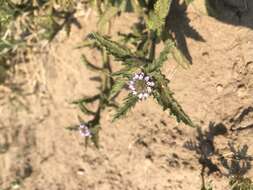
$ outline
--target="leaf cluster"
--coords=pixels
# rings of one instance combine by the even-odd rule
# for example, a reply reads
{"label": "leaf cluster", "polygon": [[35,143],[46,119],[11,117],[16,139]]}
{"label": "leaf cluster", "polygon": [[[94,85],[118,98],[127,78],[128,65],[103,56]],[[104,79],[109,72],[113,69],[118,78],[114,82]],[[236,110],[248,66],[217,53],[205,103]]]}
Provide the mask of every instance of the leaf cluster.
{"label": "leaf cluster", "polygon": [[[168,86],[169,80],[161,73],[161,68],[166,61],[173,47],[173,42],[169,41],[166,42],[164,49],[160,54],[158,58],[154,60],[150,60],[144,57],[139,56],[138,53],[131,52],[130,49],[96,33],[91,33],[90,38],[94,40],[97,44],[104,48],[119,61],[123,63],[124,67],[119,71],[111,74],[117,77],[113,86],[113,94],[120,92],[124,86],[124,81],[130,80],[134,73],[138,72],[139,69],[145,72],[145,74],[154,78],[156,85],[153,94],[154,97],[164,110],[170,110],[170,113],[176,117],[178,122],[183,122],[188,125],[193,127],[194,125],[190,119],[183,110],[179,104],[175,99],[172,92]],[[126,99],[123,106],[119,109],[115,116],[115,119],[124,116],[129,109],[135,105],[138,99],[130,94]]]}
{"label": "leaf cluster", "polygon": [[[94,48],[101,52],[103,58],[101,67],[91,63],[84,55],[82,59],[86,66],[100,75],[99,79],[101,86],[99,95],[95,95],[95,101],[91,96],[91,103],[98,100],[99,104],[96,112],[88,109],[89,99],[83,99],[74,103],[78,104],[82,112],[88,115],[93,115],[91,121],[96,120],[100,124],[100,112],[105,108],[111,105],[117,105],[115,101],[117,96],[126,86],[136,72],[143,72],[154,80],[155,86],[152,93],[153,97],[164,110],[169,110],[170,114],[174,115],[178,122],[182,122],[192,127],[195,126],[188,115],[184,111],[177,100],[174,97],[173,93],[169,87],[169,81],[162,72],[162,68],[169,57],[174,58],[184,69],[188,68],[190,63],[181,52],[170,35],[166,35],[166,31],[165,27],[171,6],[172,0],[90,0],[88,2],[89,6],[96,10],[99,16],[97,24],[97,28],[99,32],[94,32],[89,35],[88,38],[81,47],[87,47]],[[110,29],[112,19],[125,12],[135,12],[139,17],[139,21],[133,25],[130,33],[119,33],[120,38],[118,42],[111,39],[108,33]],[[113,121],[126,115],[129,110],[135,106],[139,99],[130,93],[124,100],[121,106],[117,109],[116,113],[113,117]],[[109,54],[113,57],[115,61],[121,63],[121,69],[113,72],[110,67],[110,63]],[[164,48],[156,59],[156,45],[162,41]],[[190,4],[191,0],[185,0],[186,5]]]}

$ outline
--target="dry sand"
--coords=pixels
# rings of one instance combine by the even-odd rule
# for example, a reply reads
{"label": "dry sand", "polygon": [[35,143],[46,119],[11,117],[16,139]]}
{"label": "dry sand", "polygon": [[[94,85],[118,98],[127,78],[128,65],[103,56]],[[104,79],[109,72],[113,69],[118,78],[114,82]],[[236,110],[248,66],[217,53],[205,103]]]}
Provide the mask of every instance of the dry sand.
{"label": "dry sand", "polygon": [[[99,64],[99,57],[96,52],[85,49],[74,49],[88,33],[95,30],[96,20],[96,14],[92,12],[88,17],[80,17],[79,20],[82,25],[82,29],[73,28],[70,37],[66,39],[59,36],[50,46],[45,49],[48,53],[30,55],[30,62],[17,66],[14,81],[16,90],[11,90],[7,87],[0,86],[0,190],[11,187],[11,183],[20,180],[22,184],[18,188],[22,190],[168,190],[196,190],[201,188],[201,167],[198,154],[185,148],[188,141],[196,141],[197,130],[184,125],[176,123],[175,119],[161,109],[152,98],[138,104],[125,118],[111,123],[112,110],[107,110],[103,112],[100,147],[98,151],[92,146],[85,150],[83,139],[76,133],[64,128],[78,122],[77,116],[81,114],[79,110],[69,102],[85,95],[93,95],[96,91],[97,84],[88,79],[96,75],[87,69],[81,64],[80,57],[82,53],[87,54],[92,61]],[[249,145],[248,154],[253,155],[253,83],[253,2],[249,2],[248,11],[243,12],[240,23],[223,21],[209,17],[192,6],[186,11],[190,23],[182,23],[179,30],[187,32],[188,24],[194,28],[206,42],[198,41],[185,34],[187,44],[193,64],[189,70],[178,69],[174,73],[176,64],[171,58],[163,69],[164,73],[172,79],[170,86],[175,91],[175,96],[196,124],[200,125],[203,132],[208,131],[208,127],[212,121],[216,127],[224,130],[223,134],[215,136],[213,140],[215,150],[226,155],[230,153],[228,142],[233,142],[237,145]],[[221,173],[217,171],[208,175],[208,167],[205,173],[206,182],[211,182],[215,190],[224,190],[228,189],[227,169],[223,167],[217,155],[210,155],[210,161],[220,169]],[[126,31],[136,19],[134,15],[124,15],[113,22],[113,31]],[[249,169],[245,175],[253,179],[253,170]],[[212,150],[213,146],[209,143],[203,147],[208,151]]]}

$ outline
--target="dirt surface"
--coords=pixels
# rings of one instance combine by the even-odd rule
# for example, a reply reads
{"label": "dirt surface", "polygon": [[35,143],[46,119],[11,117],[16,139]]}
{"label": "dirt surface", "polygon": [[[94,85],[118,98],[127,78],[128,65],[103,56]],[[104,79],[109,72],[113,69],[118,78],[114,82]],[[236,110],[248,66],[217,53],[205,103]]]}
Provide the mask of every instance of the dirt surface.
{"label": "dirt surface", "polygon": [[[206,16],[203,11],[199,11],[197,3],[187,9],[188,23],[180,24],[181,30],[186,31],[190,26],[196,30],[203,40],[199,41],[185,35],[187,45],[193,64],[188,71],[175,66],[177,65],[171,58],[162,71],[171,79],[171,87],[174,91],[176,97],[193,120],[197,124],[201,127],[201,132],[181,124],[177,124],[174,118],[160,108],[151,98],[144,102],[139,103],[125,118],[113,123],[111,121],[112,110],[107,110],[103,112],[100,146],[99,151],[92,147],[85,149],[83,140],[77,132],[69,131],[64,128],[78,122],[77,116],[81,114],[79,110],[69,102],[86,95],[95,94],[97,85],[88,79],[96,74],[89,71],[81,64],[80,57],[82,53],[86,53],[91,61],[99,63],[99,57],[96,52],[84,49],[75,49],[89,32],[95,30],[96,22],[96,15],[92,11],[79,19],[83,29],[73,28],[69,38],[59,37],[50,46],[46,46],[42,53],[30,55],[30,61],[16,66],[16,72],[12,89],[0,85],[0,189],[45,190],[173,190],[195,190],[201,188],[201,157],[200,152],[205,152],[209,161],[206,166],[205,177],[206,182],[211,182],[215,190],[228,190],[228,182],[227,175],[229,171],[217,155],[224,154],[231,164],[228,142],[234,142],[236,146],[248,145],[248,154],[253,155],[253,80],[253,31],[251,27],[253,15],[253,2],[250,2],[238,21],[233,20],[236,15],[228,12],[226,19],[221,20]],[[116,19],[113,23],[113,31],[126,31],[136,19],[135,15],[128,14]],[[249,177],[253,179],[253,169],[250,169],[250,162],[241,162],[242,170]],[[126,96],[126,92],[120,96]]]}

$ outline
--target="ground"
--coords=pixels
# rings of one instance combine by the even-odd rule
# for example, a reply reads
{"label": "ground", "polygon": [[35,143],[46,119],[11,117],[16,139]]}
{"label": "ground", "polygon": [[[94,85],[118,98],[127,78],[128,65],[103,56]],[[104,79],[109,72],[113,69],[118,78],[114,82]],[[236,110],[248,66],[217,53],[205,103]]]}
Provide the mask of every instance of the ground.
{"label": "ground", "polygon": [[[95,29],[97,19],[95,13],[80,15],[78,19],[82,25],[81,29],[73,28],[69,38],[63,37],[63,34],[43,49],[41,53],[31,53],[27,62],[16,66],[16,71],[11,87],[0,86],[0,189],[45,190],[120,190],[177,190],[181,189],[195,190],[201,188],[201,171],[202,167],[199,151],[193,151],[196,147],[194,142],[198,143],[197,135],[205,138],[199,141],[200,149],[206,151],[210,162],[206,167],[204,176],[207,183],[211,183],[215,190],[221,190],[228,189],[228,180],[227,175],[229,171],[217,155],[222,154],[229,160],[231,152],[227,143],[232,142],[237,146],[248,145],[248,154],[252,156],[253,130],[253,35],[252,27],[253,9],[253,2],[249,2],[246,10],[239,7],[240,17],[231,10],[227,10],[225,19],[214,18],[206,15],[204,9],[196,2],[187,9],[188,22],[180,25],[182,31],[186,31],[189,26],[197,31],[202,40],[197,40],[189,35],[185,35],[187,48],[192,59],[192,66],[187,70],[176,67],[176,63],[170,58],[163,70],[167,77],[171,79],[171,88],[175,91],[175,96],[195,123],[201,127],[201,132],[182,124],[177,124],[174,118],[160,108],[152,98],[140,103],[124,118],[112,124],[111,119],[114,110],[107,109],[103,112],[99,151],[92,146],[85,149],[84,141],[77,132],[66,130],[68,126],[78,123],[77,116],[82,113],[70,102],[85,95],[93,95],[97,90],[97,85],[89,78],[96,75],[81,64],[80,57],[84,52],[94,62],[99,64],[99,57],[96,52],[85,49],[77,49],[87,34]],[[135,15],[127,14],[119,17],[113,23],[113,31],[127,31],[129,27],[136,19]],[[248,161],[240,164],[245,170],[246,176],[253,178],[253,172]],[[120,95],[125,96],[127,91]]]}

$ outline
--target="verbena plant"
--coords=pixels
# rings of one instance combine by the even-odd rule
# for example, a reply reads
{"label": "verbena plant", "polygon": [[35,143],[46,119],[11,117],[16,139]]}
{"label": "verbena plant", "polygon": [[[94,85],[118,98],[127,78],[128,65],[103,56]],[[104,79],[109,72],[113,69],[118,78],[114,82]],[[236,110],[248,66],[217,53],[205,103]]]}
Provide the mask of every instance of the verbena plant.
{"label": "verbena plant", "polygon": [[[138,0],[97,0],[89,1],[99,14],[98,28],[98,32],[94,32],[89,34],[84,46],[98,49],[102,55],[102,67],[98,67],[89,61],[83,55],[83,60],[88,68],[100,73],[101,85],[99,94],[91,97],[85,97],[78,100],[74,101],[84,113],[93,116],[90,121],[85,122],[80,118],[81,125],[79,129],[82,135],[86,137],[86,143],[90,137],[97,147],[98,145],[98,134],[100,127],[100,115],[102,110],[109,106],[117,108],[116,113],[113,117],[113,121],[122,117],[133,107],[140,101],[152,96],[164,110],[169,110],[171,114],[175,116],[178,122],[182,122],[192,127],[196,126],[184,111],[173,95],[173,93],[169,87],[169,81],[162,72],[162,67],[166,62],[169,56],[173,57],[182,67],[186,69],[190,66],[190,61],[181,53],[176,44],[172,34],[167,31],[166,25],[171,6],[172,0],[158,0],[154,1]],[[133,25],[131,33],[125,34],[119,34],[120,39],[114,42],[110,37],[107,31],[110,31],[110,22],[112,18],[125,12],[134,12],[139,18],[139,22]],[[125,88],[129,89],[129,94],[122,103],[118,106],[115,100],[118,94]],[[110,55],[114,56],[115,61],[121,63],[121,69],[117,71],[112,71],[111,66]],[[156,45],[162,42],[164,47],[159,56],[156,58]],[[100,101],[95,111],[88,109],[90,102]],[[183,3],[187,5],[192,1],[185,1]]]}

